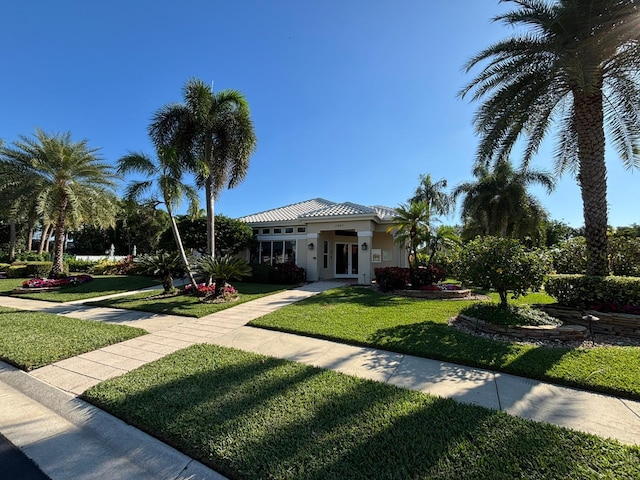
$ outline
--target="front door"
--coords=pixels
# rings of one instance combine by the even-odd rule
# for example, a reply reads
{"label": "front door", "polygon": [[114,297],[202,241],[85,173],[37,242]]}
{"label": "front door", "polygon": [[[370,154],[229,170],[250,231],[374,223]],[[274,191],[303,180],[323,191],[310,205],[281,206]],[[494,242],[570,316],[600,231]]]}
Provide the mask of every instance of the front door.
{"label": "front door", "polygon": [[358,245],[355,243],[336,243],[335,268],[335,278],[343,278],[358,277]]}

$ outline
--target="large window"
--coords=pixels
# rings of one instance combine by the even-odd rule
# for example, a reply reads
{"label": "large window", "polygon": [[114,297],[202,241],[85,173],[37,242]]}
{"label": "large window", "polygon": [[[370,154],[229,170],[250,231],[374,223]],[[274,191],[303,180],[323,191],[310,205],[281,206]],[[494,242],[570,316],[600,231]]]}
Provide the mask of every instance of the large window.
{"label": "large window", "polygon": [[275,240],[273,241],[262,241],[259,245],[260,251],[258,257],[260,263],[272,265],[279,263],[295,263],[296,259],[296,240]]}

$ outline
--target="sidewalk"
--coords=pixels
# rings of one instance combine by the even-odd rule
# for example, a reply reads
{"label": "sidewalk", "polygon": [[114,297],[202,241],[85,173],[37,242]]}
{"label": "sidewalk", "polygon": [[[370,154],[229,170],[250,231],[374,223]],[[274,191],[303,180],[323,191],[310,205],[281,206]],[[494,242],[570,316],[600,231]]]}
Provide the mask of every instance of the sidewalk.
{"label": "sidewalk", "polygon": [[[12,371],[10,367],[0,368],[0,398],[5,406],[5,395],[15,402],[37,402],[41,408],[56,411],[56,405],[67,405],[59,415],[66,419],[73,412],[84,412],[81,417],[110,417],[112,423],[119,421],[73,397],[103,380],[120,375],[179,349],[199,343],[213,343],[309,364],[498,410],[521,417],[554,424],[618,440],[624,443],[640,445],[640,402],[587,392],[514,376],[370,348],[356,347],[328,341],[244,326],[250,320],[338,285],[334,282],[319,282],[254,300],[199,319],[66,304],[54,304],[11,297],[0,297],[0,305],[23,309],[40,310],[81,318],[118,323],[145,328],[149,334],[37,369],[28,374]],[[47,440],[61,434],[46,431],[47,420],[41,425],[23,421],[15,416],[13,407],[0,414],[0,432],[25,451],[44,442],[58,445],[63,442]],[[201,473],[206,467],[183,458],[174,463],[188,469],[199,469],[196,476],[157,476],[153,478],[222,478],[212,471]],[[69,428],[86,429],[81,421],[71,418]],[[141,466],[137,457],[123,460],[123,465]],[[91,478],[134,478],[130,476],[116,477],[111,469],[109,477],[91,474]],[[112,427],[96,428],[90,436]],[[84,478],[77,476],[55,476],[51,478]],[[17,385],[7,379],[22,378]],[[138,444],[145,445],[153,442],[138,440]],[[43,467],[42,461],[34,456],[36,463]],[[148,458],[146,453],[139,458]]]}

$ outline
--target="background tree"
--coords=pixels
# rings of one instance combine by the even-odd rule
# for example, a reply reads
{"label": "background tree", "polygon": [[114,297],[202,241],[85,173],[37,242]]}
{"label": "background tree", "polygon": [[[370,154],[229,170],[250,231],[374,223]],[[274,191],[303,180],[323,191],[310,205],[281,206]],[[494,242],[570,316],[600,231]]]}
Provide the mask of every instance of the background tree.
{"label": "background tree", "polygon": [[529,238],[543,239],[542,231],[543,223],[546,219],[546,213],[537,199],[527,192],[527,186],[534,184],[540,184],[550,192],[554,184],[551,176],[547,172],[533,170],[515,171],[509,161],[503,159],[495,164],[493,169],[480,164],[474,168],[475,181],[462,183],[453,190],[453,197],[463,196],[461,213],[465,225],[462,236],[467,239],[480,235],[489,235],[507,238],[518,238],[522,240]]}
{"label": "background tree", "polygon": [[[509,156],[514,144],[522,138],[525,142],[523,161],[526,166],[550,130],[558,132],[558,144],[554,155],[559,174],[567,170],[576,172],[582,195],[588,258],[587,272],[591,275],[607,275],[607,213],[605,147],[605,123],[614,148],[627,168],[639,167],[640,162],[640,37],[637,0],[503,0],[516,4],[517,8],[493,19],[514,27],[526,27],[527,31],[490,46],[473,57],[466,65],[467,72],[480,63],[487,62],[486,66],[461,92],[462,98],[471,92],[472,99],[483,101],[474,119],[476,131],[481,136],[477,160],[482,164]],[[550,128],[555,121],[559,123],[556,128]]]}
{"label": "background tree", "polygon": [[256,138],[248,104],[244,96],[236,90],[223,90],[215,94],[211,87],[198,79],[190,79],[183,89],[184,104],[173,104],[164,106],[154,116],[148,132],[157,147],[171,146],[175,147],[183,160],[198,176],[199,184],[204,184],[207,216],[207,252],[211,255],[215,255],[214,210],[215,200],[224,188],[232,188],[238,185],[246,176],[249,166],[249,160],[256,147]]}
{"label": "background tree", "polygon": [[449,215],[455,204],[455,198],[443,190],[447,187],[447,182],[445,178],[433,183],[430,173],[425,175],[420,175],[420,182],[413,197],[408,202],[415,203],[421,201],[425,203],[430,214],[439,215]]}
{"label": "background tree", "polygon": [[79,142],[72,141],[70,133],[48,135],[38,128],[33,139],[23,136],[10,147],[4,147],[0,153],[1,162],[10,168],[21,173],[22,179],[18,189],[28,187],[34,189],[31,195],[36,201],[37,210],[44,218],[53,220],[54,228],[54,244],[52,277],[62,275],[64,270],[63,259],[66,229],[69,225],[76,226],[84,221],[99,225],[113,224],[115,208],[115,197],[113,190],[117,178],[109,165],[101,161],[97,154],[97,149],[88,148],[86,139]]}
{"label": "background tree", "polygon": [[[118,162],[118,170],[121,174],[133,172],[143,174],[146,179],[131,181],[126,189],[126,197],[131,200],[139,199],[148,192],[153,191],[149,200],[153,203],[160,202],[164,205],[167,211],[176,247],[191,284],[195,291],[197,287],[180,235],[173,211],[178,208],[184,198],[188,199],[190,212],[197,211],[199,207],[199,200],[197,191],[190,186],[183,182],[183,175],[182,168],[174,148],[162,147],[157,151],[157,161],[153,161],[149,156],[139,153],[132,153],[124,156]],[[155,193],[159,194],[160,199],[156,199]]]}

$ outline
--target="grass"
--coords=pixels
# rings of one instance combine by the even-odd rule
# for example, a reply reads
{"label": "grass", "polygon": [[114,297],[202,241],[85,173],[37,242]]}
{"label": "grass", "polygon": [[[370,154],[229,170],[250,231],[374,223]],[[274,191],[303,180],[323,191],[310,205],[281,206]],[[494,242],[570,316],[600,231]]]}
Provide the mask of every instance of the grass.
{"label": "grass", "polygon": [[[158,280],[153,278],[138,276],[93,276],[94,280],[80,285],[64,287],[59,290],[21,294],[16,294],[22,298],[58,302],[65,302],[97,297],[155,286],[161,287]],[[0,279],[0,295],[10,295],[14,288],[22,286],[22,282],[26,279]]]}
{"label": "grass", "polygon": [[90,305],[137,310],[156,313],[179,315],[199,318],[234,306],[249,301],[290,288],[292,286],[246,283],[238,283],[233,286],[239,291],[240,297],[237,302],[213,304],[202,303],[199,297],[188,295],[180,295],[162,298],[152,298],[159,292],[151,293],[147,292],[129,296],[87,303]]}
{"label": "grass", "polygon": [[[640,399],[640,347],[602,347],[593,349],[544,347],[497,341],[460,332],[448,326],[447,321],[465,307],[471,305],[473,301],[422,300],[381,295],[367,288],[348,287],[328,291],[252,321],[249,325],[333,340],[351,344],[381,348],[387,350],[494,370],[634,399]],[[538,293],[512,302],[518,304],[551,302],[552,298]]]}
{"label": "grass", "polygon": [[121,325],[114,325],[66,317],[47,313],[22,311],[0,307],[0,359],[17,367],[28,371],[55,362],[145,334],[144,330]]}
{"label": "grass", "polygon": [[502,413],[309,366],[211,345],[197,345],[146,365],[121,377],[104,382],[85,392],[85,399],[152,434],[233,479],[397,479],[402,478],[465,479],[488,478],[497,479],[530,478],[543,479],[640,478],[640,449],[590,435],[514,417]]}

